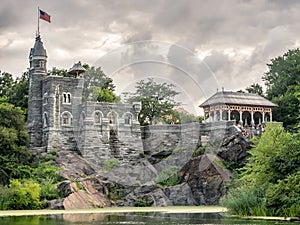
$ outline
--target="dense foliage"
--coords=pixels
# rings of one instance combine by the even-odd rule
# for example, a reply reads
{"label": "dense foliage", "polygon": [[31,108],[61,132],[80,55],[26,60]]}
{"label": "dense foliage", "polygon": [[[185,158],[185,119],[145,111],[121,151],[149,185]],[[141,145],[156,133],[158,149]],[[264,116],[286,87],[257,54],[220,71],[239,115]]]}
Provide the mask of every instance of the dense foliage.
{"label": "dense foliage", "polygon": [[180,93],[174,90],[175,86],[173,84],[161,83],[156,83],[153,79],[149,78],[147,81],[143,80],[137,82],[136,89],[136,93],[126,93],[128,97],[127,101],[132,103],[133,102],[142,102],[142,107],[141,111],[139,115],[139,121],[141,125],[146,125],[153,124],[158,122],[165,121],[164,122],[170,118],[172,120],[174,112],[174,107],[179,105],[179,103],[175,101],[175,97]]}
{"label": "dense foliage", "polygon": [[[288,216],[300,216],[300,133],[292,134],[284,130],[280,124],[276,123],[271,123],[266,126],[265,131],[260,138],[253,138],[254,148],[249,152],[250,156],[246,165],[242,170],[241,176],[237,182],[239,185],[230,191],[228,196],[222,203],[235,213],[243,215],[265,215]],[[241,207],[247,198],[253,199],[253,205],[252,203],[245,209]],[[255,203],[257,207],[253,212]]]}
{"label": "dense foliage", "polygon": [[29,73],[28,71],[23,73],[21,77],[14,79],[12,75],[6,72],[0,73],[0,96],[1,102],[6,102],[12,104],[12,105],[20,107],[25,113],[26,115],[28,108],[28,100],[29,82],[28,77],[29,79]]}
{"label": "dense foliage", "polygon": [[255,83],[246,88],[246,91],[249,93],[257,94],[261,96],[263,96],[263,87],[257,83]]}
{"label": "dense foliage", "polygon": [[299,124],[300,120],[299,114],[300,98],[299,99],[300,91],[300,52],[299,48],[294,50],[290,50],[283,55],[271,60],[271,62],[268,66],[268,70],[263,77],[263,79],[267,88],[266,93],[267,98],[279,105],[273,111],[273,117],[278,121],[282,122],[287,129],[291,131],[295,131],[295,125]]}
{"label": "dense foliage", "polygon": [[84,85],[84,89],[83,94],[84,100],[90,100],[102,102],[116,102],[120,101],[120,98],[114,93],[115,89],[115,85],[113,84],[113,80],[106,75],[104,73],[100,67],[96,68],[94,67],[90,67],[90,66],[86,64],[82,66],[85,66],[86,72],[82,74],[85,80]]}

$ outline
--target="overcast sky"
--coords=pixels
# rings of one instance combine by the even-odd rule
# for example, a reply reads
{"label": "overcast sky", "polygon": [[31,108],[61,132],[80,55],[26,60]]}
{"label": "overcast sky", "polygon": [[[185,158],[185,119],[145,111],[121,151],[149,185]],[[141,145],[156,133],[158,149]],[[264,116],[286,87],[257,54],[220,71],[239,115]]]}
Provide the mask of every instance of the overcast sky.
{"label": "overcast sky", "polygon": [[267,70],[266,64],[273,58],[299,46],[300,38],[300,1],[296,0],[189,0],[43,0],[0,0],[0,70],[18,76],[28,68],[28,57],[30,49],[34,44],[34,40],[37,27],[37,7],[51,15],[51,23],[40,20],[40,30],[42,39],[48,55],[48,70],[53,67],[69,69],[74,63],[80,61],[96,66],[101,66],[108,76],[112,77],[117,87],[118,93],[130,90],[134,86],[135,82],[148,77],[153,77],[159,81],[173,83],[182,94],[180,99],[189,110],[198,112],[197,107],[204,99],[223,87],[227,90],[240,90],[254,83],[263,84],[261,77]]}

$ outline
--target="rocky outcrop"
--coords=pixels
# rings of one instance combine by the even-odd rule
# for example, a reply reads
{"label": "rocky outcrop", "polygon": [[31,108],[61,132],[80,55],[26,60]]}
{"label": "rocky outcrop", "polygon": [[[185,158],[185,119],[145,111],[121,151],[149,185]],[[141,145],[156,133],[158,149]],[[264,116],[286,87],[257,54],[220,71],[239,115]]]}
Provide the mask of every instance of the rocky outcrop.
{"label": "rocky outcrop", "polygon": [[59,200],[55,200],[49,201],[46,205],[46,207],[52,209],[72,209],[95,208],[99,208],[106,207],[110,206],[110,202],[105,192],[105,188],[101,178],[97,178],[95,177],[99,168],[86,160],[79,155],[75,152],[71,151],[58,151],[55,163],[62,169],[58,172],[62,178],[67,180],[62,182],[58,185],[58,189],[59,195],[63,197]]}
{"label": "rocky outcrop", "polygon": [[184,167],[179,171],[179,175],[182,181],[183,182],[188,184],[191,190],[194,199],[195,205],[217,205],[221,197],[224,196],[227,190],[226,187],[226,182],[229,182],[231,174],[228,170],[222,167],[221,159],[214,155],[206,154],[192,159],[184,165]]}
{"label": "rocky outcrop", "polygon": [[[80,156],[76,152],[66,151],[58,151],[56,162],[63,170],[59,172],[61,176],[68,180],[61,183],[58,188],[63,198],[60,200],[55,200],[48,203],[49,208],[63,208],[68,209],[89,208],[115,206],[163,206],[196,205],[217,205],[222,197],[227,193],[227,184],[231,180],[231,172],[223,166],[228,162],[235,163],[239,166],[244,164],[250,145],[240,132],[235,131],[228,134],[221,142],[220,147],[211,151],[205,151],[204,154],[194,158],[192,157],[194,148],[179,148],[171,154],[161,154],[157,159],[152,161],[147,158],[139,159],[133,164],[124,164],[117,168],[105,170],[89,162]],[[159,175],[162,171],[171,167],[178,168],[179,185],[167,187],[161,187],[156,183]],[[152,154],[155,156],[160,153],[159,151]]]}
{"label": "rocky outcrop", "polygon": [[85,159],[75,152],[73,151],[58,151],[57,153],[57,157],[55,161],[56,163],[61,169],[59,173],[63,178],[67,179],[76,180],[90,176],[96,174],[99,169],[100,168]]}
{"label": "rocky outcrop", "polygon": [[95,189],[95,188],[91,180],[86,180],[84,181],[76,182],[66,181],[62,182],[58,187],[59,191],[65,195],[65,197],[63,201],[63,205],[64,209],[76,209],[97,208],[101,208],[110,206],[110,203],[107,197],[102,193]]}
{"label": "rocky outcrop", "polygon": [[189,206],[196,205],[196,202],[193,195],[192,191],[190,187],[187,183],[183,183],[181,184],[165,188],[163,190],[165,194],[171,203],[171,205],[178,206]]}
{"label": "rocky outcrop", "polygon": [[241,132],[235,132],[233,133],[232,133],[228,136],[224,138],[220,147],[217,151],[217,156],[219,156],[222,160],[228,164],[230,164],[235,167],[239,167],[243,166],[245,162],[248,155],[248,151],[251,147],[251,143],[243,136]]}

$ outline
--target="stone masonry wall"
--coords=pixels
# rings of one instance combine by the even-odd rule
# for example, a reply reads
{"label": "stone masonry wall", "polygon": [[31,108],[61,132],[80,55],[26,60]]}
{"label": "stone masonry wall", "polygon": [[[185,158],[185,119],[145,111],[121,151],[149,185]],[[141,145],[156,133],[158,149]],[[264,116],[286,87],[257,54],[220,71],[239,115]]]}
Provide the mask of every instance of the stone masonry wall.
{"label": "stone masonry wall", "polygon": [[[137,112],[135,112],[132,104],[99,103],[95,102],[86,102],[82,108],[82,113],[80,121],[80,126],[77,138],[78,148],[83,156],[83,157],[97,165],[102,165],[105,160],[113,158],[119,159],[121,163],[129,163],[134,164],[140,156],[143,151],[140,126],[137,120]],[[126,114],[131,116],[130,122],[126,121]],[[97,122],[95,120],[95,114],[101,115]]]}
{"label": "stone masonry wall", "polygon": [[170,124],[158,125],[152,125],[141,127],[144,153],[147,155],[152,155],[159,152],[164,151],[171,151],[177,148],[195,148],[201,144],[201,124],[197,123],[188,123],[190,124],[168,125]]}

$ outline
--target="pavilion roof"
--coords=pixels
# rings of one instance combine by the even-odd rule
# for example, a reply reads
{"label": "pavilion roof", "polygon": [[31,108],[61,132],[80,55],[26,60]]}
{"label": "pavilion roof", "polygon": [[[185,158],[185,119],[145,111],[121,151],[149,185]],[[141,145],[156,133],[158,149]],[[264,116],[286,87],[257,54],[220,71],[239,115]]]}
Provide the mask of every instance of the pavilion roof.
{"label": "pavilion roof", "polygon": [[277,105],[257,94],[227,91],[219,91],[221,92],[217,92],[200,105],[199,107],[206,107],[206,106],[223,104],[230,105],[234,105],[255,106],[276,107]]}

